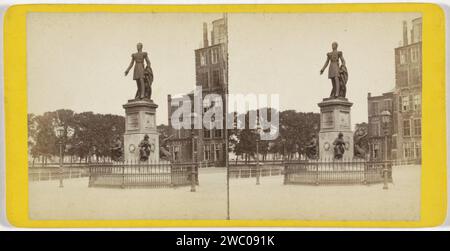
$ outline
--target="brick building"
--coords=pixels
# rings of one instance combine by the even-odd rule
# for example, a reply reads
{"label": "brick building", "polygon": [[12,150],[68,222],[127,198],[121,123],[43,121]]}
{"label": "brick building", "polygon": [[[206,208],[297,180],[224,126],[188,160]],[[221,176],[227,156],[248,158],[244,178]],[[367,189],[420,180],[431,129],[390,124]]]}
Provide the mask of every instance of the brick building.
{"label": "brick building", "polygon": [[422,66],[422,18],[412,19],[412,28],[408,31],[408,25],[406,21],[403,22],[403,41],[400,47],[395,48],[395,87],[392,92],[384,93],[380,96],[372,96],[369,92],[368,99],[368,118],[369,130],[368,134],[370,154],[370,158],[375,159],[383,158],[385,150],[383,141],[381,118],[381,112],[385,111],[389,111],[391,115],[391,121],[388,140],[388,156],[392,159],[403,161],[421,162],[421,121]]}
{"label": "brick building", "polygon": [[397,132],[394,139],[398,149],[396,159],[408,161],[421,159],[421,122],[422,115],[421,110],[422,104],[421,100],[422,86],[422,18],[412,19],[412,27],[410,31],[410,41],[408,41],[408,29],[406,21],[403,24],[403,45],[395,49],[395,72],[396,76],[395,85],[395,94],[396,98],[395,117],[397,125]]}
{"label": "brick building", "polygon": [[[208,26],[205,22],[203,25],[203,47],[195,50],[196,87],[201,87],[202,92],[201,95],[203,101],[207,94],[215,94],[221,96],[221,102],[214,104],[223,108],[223,116],[225,113],[222,103],[228,90],[228,47],[227,18],[225,14],[223,17],[212,22],[212,29],[210,35],[208,33]],[[178,107],[177,102],[171,102],[176,98],[180,98],[168,95],[168,107],[169,125],[172,129],[172,137],[169,141],[169,147],[172,154],[173,161],[182,162],[191,161],[193,153],[197,161],[212,163],[216,165],[224,165],[225,161],[225,143],[224,120],[218,121],[224,125],[220,129],[215,128],[211,129],[194,129],[192,121],[190,129],[174,129],[171,124],[171,115]],[[194,107],[194,91],[183,96],[189,98],[192,104],[191,109],[192,116],[195,116]],[[206,112],[210,107],[203,106],[202,113]]]}
{"label": "brick building", "polygon": [[[393,142],[393,137],[396,133],[396,129],[394,115],[395,117],[394,108],[394,92],[388,92],[378,96],[371,96],[371,93],[368,94],[368,133],[369,155],[371,160],[384,160],[387,152],[387,159],[395,158],[396,150],[396,146]],[[382,120],[382,113],[387,111],[390,115],[390,123],[384,124]]]}

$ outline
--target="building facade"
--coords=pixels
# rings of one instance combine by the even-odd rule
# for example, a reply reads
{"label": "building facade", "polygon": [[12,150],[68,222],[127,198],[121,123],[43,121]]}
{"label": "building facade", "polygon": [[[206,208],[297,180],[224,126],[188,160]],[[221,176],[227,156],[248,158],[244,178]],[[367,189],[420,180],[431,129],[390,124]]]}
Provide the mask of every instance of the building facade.
{"label": "building facade", "polygon": [[[212,29],[209,36],[207,23],[203,23],[203,46],[195,51],[196,86],[196,90],[201,90],[201,118],[212,107],[220,107],[222,112],[222,117],[214,117],[214,122],[222,125],[221,128],[208,128],[203,125],[202,129],[194,129],[194,119],[199,116],[195,110],[195,91],[185,95],[181,98],[177,97],[168,96],[168,111],[169,125],[172,129],[172,138],[168,141],[173,161],[178,162],[185,162],[192,161],[207,162],[214,165],[220,166],[225,164],[226,153],[225,148],[225,111],[223,103],[225,96],[228,92],[228,45],[227,18],[225,14],[221,19],[216,20],[212,22]],[[182,100],[188,98],[191,102],[191,114],[192,116],[190,128],[175,129],[171,123],[171,115],[178,109],[181,104],[173,101],[176,99]]]}
{"label": "building facade", "polygon": [[[421,111],[422,103],[421,99],[422,87],[422,18],[412,20],[412,27],[409,31],[407,21],[403,21],[403,36],[402,45],[395,49],[395,87],[392,92],[384,93],[379,96],[372,96],[368,93],[368,124],[369,130],[368,134],[370,154],[370,159],[380,160],[385,157],[387,152],[388,158],[403,161],[420,163],[421,157],[421,133],[422,115]],[[381,113],[388,110],[390,114],[390,119],[387,142],[387,147],[384,141],[384,133],[383,124],[381,120]]]}
{"label": "building facade", "polygon": [[410,41],[408,41],[408,27],[406,22],[403,23],[403,45],[395,49],[395,99],[396,103],[395,108],[395,117],[397,125],[397,131],[394,138],[397,146],[397,152],[396,159],[404,161],[421,161],[421,133],[422,115],[421,111],[422,105],[422,65],[422,18],[412,19],[412,27],[410,31]]}
{"label": "building facade", "polygon": [[[394,92],[388,92],[378,96],[371,96],[371,93],[368,94],[368,135],[369,155],[371,160],[380,161],[386,159],[396,158],[396,146],[393,139],[395,134],[394,103]],[[387,111],[389,114],[388,123],[383,122],[383,113],[387,114]]]}

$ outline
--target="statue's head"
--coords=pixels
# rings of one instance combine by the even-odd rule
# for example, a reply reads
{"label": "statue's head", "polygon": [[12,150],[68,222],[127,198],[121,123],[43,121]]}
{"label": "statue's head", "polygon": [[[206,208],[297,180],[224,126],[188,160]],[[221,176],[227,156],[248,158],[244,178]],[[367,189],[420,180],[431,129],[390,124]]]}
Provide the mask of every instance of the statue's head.
{"label": "statue's head", "polygon": [[361,127],[357,129],[357,134],[358,136],[362,136],[365,132],[365,129]]}
{"label": "statue's head", "polygon": [[333,42],[332,44],[332,48],[333,50],[337,50],[338,46],[338,43],[337,42]]}
{"label": "statue's head", "polygon": [[148,140],[149,138],[150,137],[146,134],[144,137],[145,140]]}
{"label": "statue's head", "polygon": [[143,44],[139,42],[137,45],[137,50],[140,51],[143,49]]}
{"label": "statue's head", "polygon": [[338,135],[338,138],[342,138],[343,136],[344,135],[340,132]]}

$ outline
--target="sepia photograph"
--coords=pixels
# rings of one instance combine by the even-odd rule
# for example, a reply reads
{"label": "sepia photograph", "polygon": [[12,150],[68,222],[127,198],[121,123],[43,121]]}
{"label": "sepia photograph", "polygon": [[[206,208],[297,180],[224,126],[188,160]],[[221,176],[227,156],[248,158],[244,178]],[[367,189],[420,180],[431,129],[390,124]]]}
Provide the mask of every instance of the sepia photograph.
{"label": "sepia photograph", "polygon": [[314,221],[419,221],[421,204],[422,124],[422,15],[414,12],[344,13],[96,13],[29,12],[26,19],[28,140],[28,211],[31,220],[291,220]]}

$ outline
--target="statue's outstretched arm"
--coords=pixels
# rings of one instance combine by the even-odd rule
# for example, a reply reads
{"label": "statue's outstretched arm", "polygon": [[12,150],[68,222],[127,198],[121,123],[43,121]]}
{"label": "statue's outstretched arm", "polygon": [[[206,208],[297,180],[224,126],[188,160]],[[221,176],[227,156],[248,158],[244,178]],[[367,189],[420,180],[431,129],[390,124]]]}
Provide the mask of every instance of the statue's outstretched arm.
{"label": "statue's outstretched arm", "polygon": [[134,58],[132,57],[131,61],[128,67],[125,72],[125,74],[126,76],[132,67],[133,67],[134,63]]}

